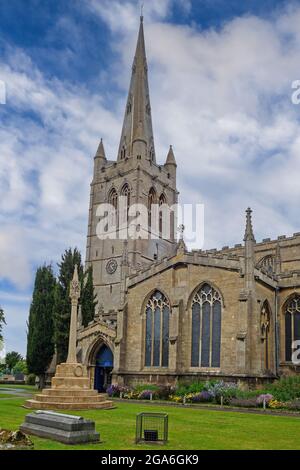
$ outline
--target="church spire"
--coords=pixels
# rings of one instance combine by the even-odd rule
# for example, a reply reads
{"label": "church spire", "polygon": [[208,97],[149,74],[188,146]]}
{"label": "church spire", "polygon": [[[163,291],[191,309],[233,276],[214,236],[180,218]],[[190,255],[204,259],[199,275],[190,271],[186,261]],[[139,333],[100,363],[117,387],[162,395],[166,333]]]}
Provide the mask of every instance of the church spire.
{"label": "church spire", "polygon": [[153,133],[148,80],[148,71],[145,47],[143,20],[143,15],[140,18],[140,26],[136,50],[132,68],[132,73],[129,91],[125,113],[118,155],[118,161],[128,157],[140,155],[142,158],[146,158],[155,161],[155,155]]}

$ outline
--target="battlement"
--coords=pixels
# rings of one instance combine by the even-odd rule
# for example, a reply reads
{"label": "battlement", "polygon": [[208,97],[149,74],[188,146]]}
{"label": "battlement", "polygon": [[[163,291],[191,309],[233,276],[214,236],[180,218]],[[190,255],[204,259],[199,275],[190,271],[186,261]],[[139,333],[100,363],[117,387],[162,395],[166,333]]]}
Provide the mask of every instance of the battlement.
{"label": "battlement", "polygon": [[[300,232],[295,232],[294,234],[290,236],[286,235],[281,235],[276,238],[277,239],[265,238],[261,240],[263,241],[256,242],[255,247],[264,247],[269,246],[273,248],[279,243],[277,242],[281,242],[280,245],[284,247],[285,243],[287,244],[294,241],[299,243],[300,245]],[[219,250],[215,249],[206,251],[210,252],[238,251],[242,249],[244,245],[240,243],[239,243],[229,247],[231,246],[227,246],[221,247],[223,248]]]}
{"label": "battlement", "polygon": [[193,251],[182,254],[164,258],[139,270],[132,270],[128,278],[128,286],[133,285],[166,270],[170,268],[177,268],[178,266],[197,265],[201,265],[211,267],[216,267],[231,270],[242,272],[243,270],[243,258],[235,255],[223,255],[219,253],[212,253],[194,250]]}

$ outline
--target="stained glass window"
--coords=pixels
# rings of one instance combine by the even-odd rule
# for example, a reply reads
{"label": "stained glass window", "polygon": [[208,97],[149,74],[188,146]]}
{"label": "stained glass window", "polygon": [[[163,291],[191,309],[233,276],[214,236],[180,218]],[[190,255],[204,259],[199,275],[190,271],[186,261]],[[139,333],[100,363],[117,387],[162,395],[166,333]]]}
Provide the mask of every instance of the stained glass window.
{"label": "stained glass window", "polygon": [[145,350],[145,365],[150,367],[151,363],[152,343],[152,311],[150,307],[147,307],[146,312],[146,329]]}
{"label": "stained glass window", "polygon": [[191,367],[220,367],[221,345],[221,296],[213,287],[208,284],[204,284],[195,295],[192,302],[192,337],[191,360]]}
{"label": "stained glass window", "polygon": [[292,343],[295,341],[300,340],[300,296],[298,294],[291,299],[287,302],[285,308],[285,361],[292,361],[292,351],[293,353]]}
{"label": "stained glass window", "polygon": [[165,296],[159,291],[155,291],[151,296],[146,306],[145,351],[145,366],[164,367],[168,367],[169,359],[169,328],[170,308],[169,303]]}

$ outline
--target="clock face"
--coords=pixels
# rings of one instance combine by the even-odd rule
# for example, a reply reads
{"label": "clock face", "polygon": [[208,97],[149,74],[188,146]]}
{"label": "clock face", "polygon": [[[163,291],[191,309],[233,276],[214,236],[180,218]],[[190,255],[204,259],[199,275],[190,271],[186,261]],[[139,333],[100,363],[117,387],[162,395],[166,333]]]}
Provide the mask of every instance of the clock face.
{"label": "clock face", "polygon": [[112,259],[108,261],[106,266],[106,270],[108,274],[114,274],[117,269],[118,265],[116,260],[114,259]]}

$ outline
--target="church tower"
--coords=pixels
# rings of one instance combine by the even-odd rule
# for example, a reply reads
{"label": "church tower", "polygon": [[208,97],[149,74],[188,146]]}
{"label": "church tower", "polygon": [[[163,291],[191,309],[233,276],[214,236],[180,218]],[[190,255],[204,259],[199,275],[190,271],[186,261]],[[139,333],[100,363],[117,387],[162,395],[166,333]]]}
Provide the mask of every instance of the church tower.
{"label": "church tower", "polygon": [[[176,160],[171,146],[164,165],[157,164],[154,141],[148,79],[148,70],[145,47],[143,17],[141,17],[137,45],[132,68],[132,73],[119,147],[116,160],[108,160],[101,140],[94,159],[94,173],[91,185],[86,261],[87,266],[93,265],[94,286],[102,312],[111,319],[122,306],[123,296],[121,295],[124,275],[123,262],[125,251],[128,267],[127,274],[132,269],[139,269],[165,257],[173,255],[176,249],[174,222],[175,214],[171,214],[171,230],[167,237],[161,234],[162,214],[159,207],[171,207],[177,203],[178,195],[176,187]],[[97,227],[99,223],[99,206],[107,202],[116,209],[116,214],[120,215],[122,201],[122,217],[128,218],[129,224],[132,217],[128,209],[134,204],[142,204],[146,209],[149,222],[143,228],[143,236],[130,237],[125,241],[124,234],[120,235],[119,218],[116,224],[116,237],[103,239],[97,235]],[[153,204],[158,204],[158,236],[154,238],[151,236],[150,223]]]}

